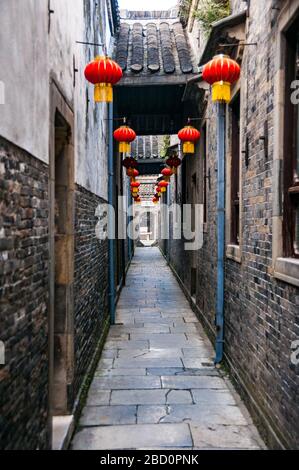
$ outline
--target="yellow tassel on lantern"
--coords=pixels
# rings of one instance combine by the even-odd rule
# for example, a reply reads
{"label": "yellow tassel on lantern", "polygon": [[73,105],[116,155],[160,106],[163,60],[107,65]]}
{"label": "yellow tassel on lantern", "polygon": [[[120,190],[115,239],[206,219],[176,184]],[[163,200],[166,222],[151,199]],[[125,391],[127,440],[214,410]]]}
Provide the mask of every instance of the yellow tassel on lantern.
{"label": "yellow tassel on lantern", "polygon": [[138,193],[139,191],[139,189],[137,188],[132,188],[132,193]]}
{"label": "yellow tassel on lantern", "polygon": [[166,192],[167,188],[165,187],[161,187],[161,191],[162,193]]}
{"label": "yellow tassel on lantern", "polygon": [[231,86],[229,82],[219,81],[220,82],[215,82],[212,86],[212,100],[213,102],[218,101],[222,101],[228,103],[231,99],[231,95],[230,90]]}
{"label": "yellow tassel on lantern", "polygon": [[176,167],[172,167],[172,170],[173,174],[177,174],[177,168]]}
{"label": "yellow tassel on lantern", "polygon": [[126,142],[120,142],[119,145],[119,152],[122,153],[126,153],[130,152],[130,143]]}
{"label": "yellow tassel on lantern", "polygon": [[95,102],[112,102],[113,100],[113,89],[112,84],[108,83],[100,83],[95,85],[94,94],[94,98]]}
{"label": "yellow tassel on lantern", "polygon": [[184,142],[183,145],[183,153],[188,153],[193,154],[195,150],[194,143],[192,142]]}

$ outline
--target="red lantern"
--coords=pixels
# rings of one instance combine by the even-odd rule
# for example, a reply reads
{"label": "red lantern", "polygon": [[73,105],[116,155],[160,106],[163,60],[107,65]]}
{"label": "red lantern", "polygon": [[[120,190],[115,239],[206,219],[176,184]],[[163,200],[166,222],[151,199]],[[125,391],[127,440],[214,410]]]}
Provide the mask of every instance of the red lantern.
{"label": "red lantern", "polygon": [[167,188],[167,186],[170,184],[166,181],[162,180],[163,181],[160,181],[158,185],[160,189],[161,194],[162,193],[166,192]]}
{"label": "red lantern", "polygon": [[[131,169],[129,177],[130,175],[131,177],[131,181],[135,181],[135,178],[139,176],[139,171],[135,169]],[[128,172],[127,173],[128,175]]]}
{"label": "red lantern", "polygon": [[178,132],[178,136],[179,138],[183,143],[183,153],[193,154],[195,150],[194,142],[198,141],[200,137],[200,132],[192,126],[187,125],[189,126],[186,126]]}
{"label": "red lantern", "polygon": [[134,141],[136,137],[136,134],[134,130],[129,127],[125,125],[123,125],[114,131],[114,137],[119,143],[119,152],[122,153],[130,152],[130,142]]}
{"label": "red lantern", "polygon": [[156,204],[159,202],[159,198],[155,197],[152,199],[152,201],[155,205]]}
{"label": "red lantern", "polygon": [[171,167],[173,174],[175,174],[177,173],[177,169],[181,164],[182,163],[180,159],[176,156],[172,156],[174,157],[170,157],[166,160],[166,164],[170,167]]}
{"label": "red lantern", "polygon": [[123,160],[122,164],[124,167],[128,169],[129,168],[136,168],[138,164],[136,160],[132,157],[127,157]]}
{"label": "red lantern", "polygon": [[230,58],[230,57],[223,54],[219,54],[214,57],[211,61],[204,65],[203,70],[202,76],[204,80],[212,86],[212,101],[220,101],[229,102],[231,98],[230,88],[233,83],[237,81],[240,75],[240,67],[238,63]]}
{"label": "red lantern", "polygon": [[135,198],[134,199],[137,204],[139,204],[141,203],[141,198],[139,196]]}
{"label": "red lantern", "polygon": [[170,159],[169,159],[165,162],[172,168],[173,174],[175,174],[177,173],[177,169],[181,164],[182,163],[180,159],[176,156],[172,157],[171,158],[171,166],[168,162]]}
{"label": "red lantern", "polygon": [[113,87],[121,78],[123,73],[121,67],[115,62],[109,58],[101,56],[97,56],[94,60],[87,65],[85,69],[85,78],[90,82],[95,85],[94,94],[94,98],[95,102],[113,102]]}
{"label": "red lantern", "polygon": [[161,173],[164,177],[165,181],[169,181],[171,176],[173,173],[171,169],[169,168],[164,168],[161,172]]}
{"label": "red lantern", "polygon": [[159,198],[161,195],[161,190],[159,186],[158,186],[155,188],[156,194]]}
{"label": "red lantern", "polygon": [[132,193],[136,193],[135,194],[139,192],[140,182],[133,181],[135,182],[131,182],[131,189]]}

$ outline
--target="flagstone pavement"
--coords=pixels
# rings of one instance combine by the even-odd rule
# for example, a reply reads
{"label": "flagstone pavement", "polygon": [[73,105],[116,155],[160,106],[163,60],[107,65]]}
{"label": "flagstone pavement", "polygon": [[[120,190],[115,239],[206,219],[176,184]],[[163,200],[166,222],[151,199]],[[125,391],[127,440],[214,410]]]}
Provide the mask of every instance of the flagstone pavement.
{"label": "flagstone pavement", "polygon": [[117,307],[116,324],[111,327],[105,346],[89,391],[88,398],[71,445],[72,449],[88,450],[139,449],[258,449],[265,447],[246,409],[229,380],[222,371],[215,368],[213,362],[214,353],[211,345],[169,267],[157,248],[137,248]]}

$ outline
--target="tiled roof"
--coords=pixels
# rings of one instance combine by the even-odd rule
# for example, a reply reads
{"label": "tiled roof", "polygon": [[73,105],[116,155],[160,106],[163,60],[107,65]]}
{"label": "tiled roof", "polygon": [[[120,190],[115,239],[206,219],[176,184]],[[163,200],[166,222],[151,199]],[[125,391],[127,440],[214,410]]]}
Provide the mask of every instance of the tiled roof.
{"label": "tiled roof", "polygon": [[153,76],[186,75],[194,73],[196,71],[191,57],[189,44],[181,23],[177,18],[173,19],[151,19],[146,21],[141,19],[137,21],[123,20],[121,22],[119,34],[116,46],[115,59],[123,69],[125,77],[145,76],[149,78]]}
{"label": "tiled roof", "polygon": [[132,156],[138,159],[161,159],[161,152],[163,147],[164,141],[164,136],[156,136],[150,135],[152,136],[138,136],[135,141],[131,145],[131,150]]}

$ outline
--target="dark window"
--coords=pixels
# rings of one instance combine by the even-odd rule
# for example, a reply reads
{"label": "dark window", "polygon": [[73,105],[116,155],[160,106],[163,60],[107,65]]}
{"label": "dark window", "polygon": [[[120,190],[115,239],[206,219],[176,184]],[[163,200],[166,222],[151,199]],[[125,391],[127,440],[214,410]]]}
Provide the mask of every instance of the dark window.
{"label": "dark window", "polygon": [[293,91],[291,88],[292,81],[299,79],[299,20],[297,20],[286,35],[287,42],[286,67],[285,113],[284,152],[284,186],[283,190],[284,194],[283,202],[283,236],[284,256],[299,257],[299,105],[291,103],[291,94]]}
{"label": "dark window", "polygon": [[240,95],[239,92],[230,105],[231,113],[231,179],[231,228],[231,243],[238,245],[239,243],[239,229],[240,207],[239,190],[240,192],[240,183],[239,179],[240,173]]}

